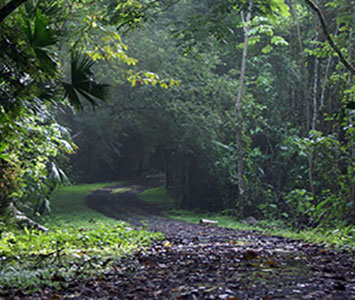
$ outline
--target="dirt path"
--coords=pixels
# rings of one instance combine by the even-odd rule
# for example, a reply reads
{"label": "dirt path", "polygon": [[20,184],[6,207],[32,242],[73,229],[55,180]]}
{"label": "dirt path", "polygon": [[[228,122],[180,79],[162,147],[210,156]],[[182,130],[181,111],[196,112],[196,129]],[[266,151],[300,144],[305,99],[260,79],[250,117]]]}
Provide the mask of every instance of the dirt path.
{"label": "dirt path", "polygon": [[133,257],[120,261],[115,267],[115,271],[87,281],[82,281],[78,286],[78,280],[65,291],[65,295],[77,295],[77,299],[214,299],[346,299],[355,299],[355,258],[344,252],[337,253],[319,246],[280,237],[263,236],[255,232],[238,231],[216,227],[208,227],[171,220],[159,216],[159,208],[142,203],[137,197],[137,193],[146,187],[138,184],[133,190],[118,194],[112,194],[112,187],[97,191],[87,198],[87,202],[90,207],[108,216],[128,221],[139,227],[143,219],[152,230],[163,232],[168,240],[154,244],[148,251],[138,253]]}

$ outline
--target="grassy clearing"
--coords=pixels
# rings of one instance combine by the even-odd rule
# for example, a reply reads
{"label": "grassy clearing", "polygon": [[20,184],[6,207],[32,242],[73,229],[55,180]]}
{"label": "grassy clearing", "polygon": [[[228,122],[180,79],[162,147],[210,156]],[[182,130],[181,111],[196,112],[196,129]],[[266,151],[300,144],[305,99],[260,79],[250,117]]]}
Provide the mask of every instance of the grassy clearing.
{"label": "grassy clearing", "polygon": [[261,232],[265,234],[288,237],[315,243],[321,243],[330,246],[338,246],[352,250],[355,250],[355,226],[338,226],[338,228],[317,228],[297,231],[290,228],[283,222],[278,220],[265,220],[259,221],[257,225],[244,224],[233,217],[214,213],[197,212],[177,209],[178,202],[170,196],[162,186],[158,188],[149,189],[139,194],[141,200],[157,204],[158,205],[165,206],[169,208],[165,213],[167,217],[195,224],[199,223],[200,219],[212,219],[218,221],[219,226],[241,230],[253,230]]}
{"label": "grassy clearing", "polygon": [[5,290],[11,288],[18,288],[34,290],[41,285],[50,285],[59,288],[65,287],[67,281],[71,278],[75,278],[99,273],[108,269],[115,260],[136,250],[149,245],[153,239],[160,239],[164,237],[160,234],[142,230],[138,231],[131,228],[126,224],[106,217],[88,208],[83,200],[93,191],[105,186],[114,185],[112,183],[104,184],[88,184],[59,188],[52,200],[52,210],[49,216],[42,219],[43,223],[50,229],[47,233],[26,230],[22,231],[5,231],[1,233],[0,248],[0,290]]}
{"label": "grassy clearing", "polygon": [[92,226],[92,219],[96,222],[102,222],[106,224],[116,224],[117,221],[107,217],[87,207],[84,200],[90,193],[103,187],[117,185],[121,182],[109,182],[111,183],[106,183],[84,184],[60,187],[53,195],[51,199],[51,211],[49,215],[43,217],[40,221],[46,226],[50,228],[57,226],[63,226],[61,225],[76,227]]}

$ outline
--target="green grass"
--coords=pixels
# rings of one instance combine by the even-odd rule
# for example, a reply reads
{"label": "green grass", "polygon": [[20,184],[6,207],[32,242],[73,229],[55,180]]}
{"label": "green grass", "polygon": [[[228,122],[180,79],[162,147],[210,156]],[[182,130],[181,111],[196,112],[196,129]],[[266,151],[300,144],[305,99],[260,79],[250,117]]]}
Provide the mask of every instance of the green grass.
{"label": "green grass", "polygon": [[51,211],[49,215],[42,218],[44,225],[49,227],[65,225],[74,226],[91,226],[92,219],[96,222],[102,222],[106,224],[114,224],[118,222],[107,217],[87,207],[84,200],[88,195],[94,191],[107,186],[114,186],[120,184],[120,182],[110,182],[108,183],[104,183],[84,184],[60,187],[53,195],[51,199]]}
{"label": "green grass", "polygon": [[144,230],[134,230],[125,223],[104,216],[88,208],[84,200],[91,192],[105,186],[114,185],[115,183],[91,184],[62,187],[54,194],[51,202],[52,208],[51,214],[42,219],[42,223],[50,229],[46,232],[10,230],[1,233],[0,248],[1,267],[0,272],[0,290],[6,290],[10,288],[35,290],[39,285],[47,285],[65,288],[66,282],[72,278],[87,276],[100,273],[110,268],[113,262],[119,258],[128,255],[141,248],[149,246],[153,239],[163,239],[162,234],[154,233]]}
{"label": "green grass", "polygon": [[169,194],[167,192],[164,186],[160,186],[162,187],[156,187],[148,189],[140,193],[139,194],[138,196],[142,201],[156,205],[161,208],[164,209],[171,209],[176,208],[177,204],[177,203],[176,199]]}
{"label": "green grass", "polygon": [[218,221],[218,226],[236,229],[239,230],[254,230],[266,234],[294,238],[292,239],[304,240],[308,242],[325,244],[329,246],[338,246],[352,250],[355,249],[355,226],[338,226],[338,228],[333,228],[329,229],[321,227],[317,228],[312,228],[298,231],[288,227],[284,222],[277,220],[265,220],[259,221],[257,225],[244,224],[233,217],[214,213],[207,213],[183,210],[176,209],[178,202],[169,195],[163,187],[149,189],[139,194],[142,201],[164,205],[168,204],[169,209],[164,213],[167,217],[187,222],[188,223],[199,223],[200,219],[212,219]]}

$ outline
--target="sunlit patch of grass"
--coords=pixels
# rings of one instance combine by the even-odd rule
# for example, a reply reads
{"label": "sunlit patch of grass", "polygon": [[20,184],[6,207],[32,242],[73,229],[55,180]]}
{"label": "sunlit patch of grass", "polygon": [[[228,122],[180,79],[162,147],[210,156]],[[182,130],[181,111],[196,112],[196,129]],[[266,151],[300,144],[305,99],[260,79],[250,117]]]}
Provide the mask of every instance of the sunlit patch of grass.
{"label": "sunlit patch of grass", "polygon": [[127,192],[134,190],[138,188],[138,186],[131,186],[127,187],[121,187],[113,189],[111,193],[114,194],[119,194]]}
{"label": "sunlit patch of grass", "polygon": [[43,217],[41,221],[44,222],[47,227],[64,225],[83,226],[89,225],[94,221],[101,221],[107,223],[114,224],[115,221],[87,207],[85,199],[88,195],[94,191],[104,187],[117,185],[121,182],[110,182],[108,183],[80,184],[81,185],[64,186],[57,189],[53,195],[50,202],[51,204],[51,210],[50,214]]}

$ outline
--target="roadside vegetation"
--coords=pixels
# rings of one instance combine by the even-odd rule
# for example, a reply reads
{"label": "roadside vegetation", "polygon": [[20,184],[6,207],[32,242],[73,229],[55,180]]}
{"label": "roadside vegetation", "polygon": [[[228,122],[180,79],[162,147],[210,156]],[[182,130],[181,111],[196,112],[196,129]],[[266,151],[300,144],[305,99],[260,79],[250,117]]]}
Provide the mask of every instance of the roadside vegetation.
{"label": "roadside vegetation", "polygon": [[257,220],[251,216],[244,219],[237,218],[238,212],[234,210],[228,210],[218,213],[214,213],[198,210],[185,210],[179,209],[179,202],[173,197],[162,187],[156,187],[144,191],[139,194],[139,198],[144,202],[151,203],[165,209],[163,214],[167,217],[190,223],[198,224],[201,219],[208,219],[218,221],[218,226],[240,230],[258,231],[270,235],[274,235],[303,240],[313,243],[318,243],[324,245],[350,250],[355,252],[355,227],[350,225],[346,226],[340,223],[329,227],[311,228],[292,228],[292,224],[288,220],[284,219],[275,220],[269,219]]}
{"label": "roadside vegetation", "polygon": [[60,289],[65,287],[67,282],[73,278],[83,278],[94,274],[98,276],[101,272],[109,270],[113,262],[149,245],[153,239],[159,239],[164,238],[162,234],[150,232],[146,230],[135,230],[126,223],[109,218],[88,208],[83,199],[93,191],[105,186],[112,185],[118,183],[101,183],[99,184],[88,184],[68,186],[59,188],[52,197],[52,212],[44,218],[37,219],[48,228],[48,233],[29,229],[20,230],[9,227],[2,229],[0,244],[0,290],[16,289],[31,290],[35,291],[42,286],[54,286]]}

